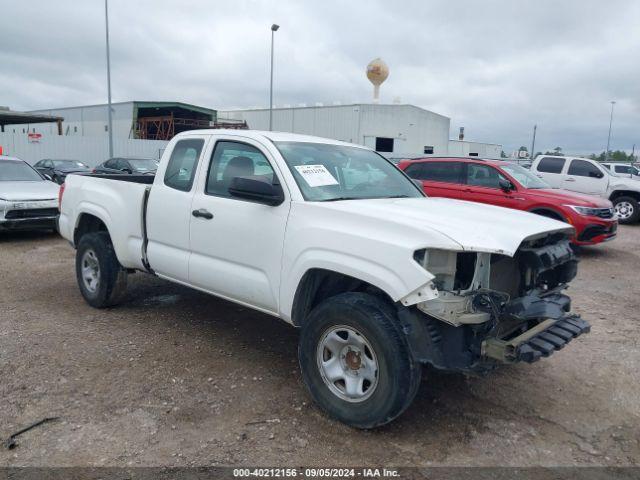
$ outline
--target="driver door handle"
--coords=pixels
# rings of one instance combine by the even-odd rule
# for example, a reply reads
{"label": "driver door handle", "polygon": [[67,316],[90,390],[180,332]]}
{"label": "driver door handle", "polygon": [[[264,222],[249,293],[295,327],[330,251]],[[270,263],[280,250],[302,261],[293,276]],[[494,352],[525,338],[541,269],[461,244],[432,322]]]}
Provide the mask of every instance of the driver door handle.
{"label": "driver door handle", "polygon": [[574,182],[576,181],[575,178],[573,178],[569,177],[571,178],[566,178],[565,181],[570,182]]}
{"label": "driver door handle", "polygon": [[192,211],[192,215],[197,218],[202,218],[208,220],[213,219],[214,215],[207,210],[205,209],[197,209],[199,210],[194,210]]}

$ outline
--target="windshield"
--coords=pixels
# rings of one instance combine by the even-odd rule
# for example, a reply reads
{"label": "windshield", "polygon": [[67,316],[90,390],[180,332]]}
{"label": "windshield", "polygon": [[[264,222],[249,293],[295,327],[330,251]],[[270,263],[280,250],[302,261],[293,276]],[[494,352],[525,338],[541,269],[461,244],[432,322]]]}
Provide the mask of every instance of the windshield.
{"label": "windshield", "polygon": [[0,160],[0,181],[43,181],[43,179],[34,169],[24,162],[20,161],[14,161]]}
{"label": "windshield", "polygon": [[306,200],[317,201],[387,198],[420,197],[424,196],[417,186],[397,168],[377,153],[363,148],[315,143],[297,142],[275,142],[286,162]]}
{"label": "windshield", "polygon": [[545,189],[552,188],[549,184],[532,173],[528,170],[518,165],[507,163],[501,164],[501,168],[525,188],[536,189]]}
{"label": "windshield", "polygon": [[88,168],[87,165],[86,165],[79,161],[73,160],[52,160],[54,167],[69,168]]}
{"label": "windshield", "polygon": [[132,167],[134,169],[138,171],[153,171],[157,170],[158,166],[157,161],[150,159],[128,159],[128,161]]}

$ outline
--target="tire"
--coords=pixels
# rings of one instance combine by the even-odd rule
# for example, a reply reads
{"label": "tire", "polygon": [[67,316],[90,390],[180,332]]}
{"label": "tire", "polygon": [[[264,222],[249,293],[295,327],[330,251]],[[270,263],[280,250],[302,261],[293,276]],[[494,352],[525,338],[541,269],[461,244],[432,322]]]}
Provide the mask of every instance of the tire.
{"label": "tire", "polygon": [[103,308],[113,306],[120,302],[126,293],[127,281],[127,273],[119,263],[114,251],[109,235],[105,231],[86,234],[80,239],[76,253],[76,277],[82,295],[88,304],[96,308]]}
{"label": "tire", "polygon": [[[419,388],[421,377],[421,365],[413,359],[405,336],[400,327],[394,308],[379,298],[363,293],[345,293],[327,299],[311,311],[302,327],[298,352],[303,379],[311,395],[319,407],[330,416],[352,427],[367,429],[383,425],[398,417],[412,402]],[[352,386],[358,384],[357,388],[348,391],[347,383]],[[344,377],[335,381],[335,372]],[[333,365],[333,369],[321,365]],[[375,367],[376,374],[370,374]]]}
{"label": "tire", "polygon": [[613,200],[614,209],[618,217],[618,222],[621,224],[630,224],[638,222],[640,219],[640,205],[637,199],[629,196],[620,196]]}

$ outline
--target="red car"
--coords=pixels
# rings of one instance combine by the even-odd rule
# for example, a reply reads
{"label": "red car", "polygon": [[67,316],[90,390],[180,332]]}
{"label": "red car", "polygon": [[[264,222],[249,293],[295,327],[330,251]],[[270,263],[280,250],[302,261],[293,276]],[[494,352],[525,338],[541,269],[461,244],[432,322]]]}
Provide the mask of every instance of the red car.
{"label": "red car", "polygon": [[548,184],[526,169],[510,162],[465,158],[442,158],[430,157],[426,159],[403,160],[397,165],[410,177],[421,182],[425,193],[430,196],[450,198],[484,203],[531,212],[563,221],[572,225],[577,230],[573,243],[577,245],[591,245],[610,240],[616,236],[617,222],[611,202],[605,199],[552,188]]}

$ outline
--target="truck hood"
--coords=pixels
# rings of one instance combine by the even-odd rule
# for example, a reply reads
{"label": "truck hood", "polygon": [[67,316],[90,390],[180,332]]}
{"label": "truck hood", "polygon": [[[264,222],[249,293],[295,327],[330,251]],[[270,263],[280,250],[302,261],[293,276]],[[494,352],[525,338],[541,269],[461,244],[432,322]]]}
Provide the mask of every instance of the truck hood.
{"label": "truck hood", "polygon": [[548,200],[557,203],[565,205],[580,206],[598,208],[611,208],[612,206],[610,201],[596,196],[577,193],[562,189],[527,189],[526,192],[528,196],[544,200]]}
{"label": "truck hood", "polygon": [[17,181],[13,182],[10,181],[6,182],[0,182],[0,199],[12,201],[25,200],[38,200],[55,199],[58,197],[59,185],[49,181]]}
{"label": "truck hood", "polygon": [[442,198],[428,198],[350,200],[318,203],[323,208],[349,214],[354,217],[353,225],[358,225],[357,217],[372,219],[382,228],[409,227],[420,233],[438,233],[445,236],[460,246],[462,250],[503,254],[513,256],[522,242],[531,237],[562,231],[572,235],[574,229],[569,224],[526,212],[472,202]]}

